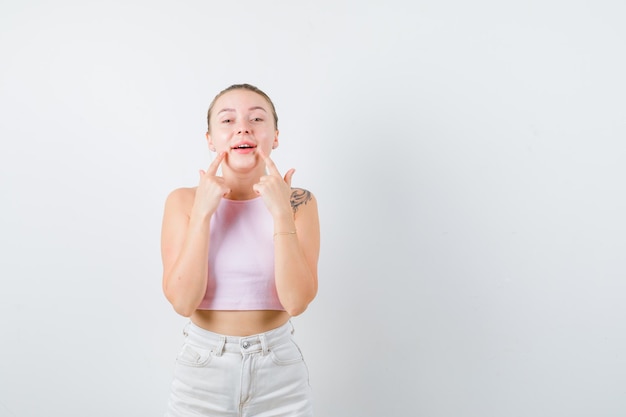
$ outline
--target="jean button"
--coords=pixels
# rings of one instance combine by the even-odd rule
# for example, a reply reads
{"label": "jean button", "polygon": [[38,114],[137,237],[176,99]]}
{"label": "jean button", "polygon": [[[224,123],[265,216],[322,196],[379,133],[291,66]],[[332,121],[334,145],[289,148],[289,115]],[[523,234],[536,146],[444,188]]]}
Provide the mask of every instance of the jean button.
{"label": "jean button", "polygon": [[248,349],[250,345],[251,344],[247,341],[245,341],[242,343],[242,347],[245,349]]}

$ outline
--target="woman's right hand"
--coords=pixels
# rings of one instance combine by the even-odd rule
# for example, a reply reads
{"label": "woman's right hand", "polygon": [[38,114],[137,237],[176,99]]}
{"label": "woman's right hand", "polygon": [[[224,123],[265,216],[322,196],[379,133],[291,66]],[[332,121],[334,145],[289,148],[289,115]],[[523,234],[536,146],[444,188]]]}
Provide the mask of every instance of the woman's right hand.
{"label": "woman's right hand", "polygon": [[225,184],[224,178],[216,175],[219,166],[225,158],[225,152],[221,152],[211,164],[206,171],[202,170],[199,171],[200,177],[199,183],[196,190],[194,203],[192,209],[191,215],[207,216],[211,216],[216,210],[222,197],[229,193],[230,189]]}

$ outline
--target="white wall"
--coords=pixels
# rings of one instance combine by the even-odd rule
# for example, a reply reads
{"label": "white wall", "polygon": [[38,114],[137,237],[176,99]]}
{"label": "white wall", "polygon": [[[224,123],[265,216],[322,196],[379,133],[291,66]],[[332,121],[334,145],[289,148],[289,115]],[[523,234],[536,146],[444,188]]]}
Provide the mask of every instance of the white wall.
{"label": "white wall", "polygon": [[536,417],[621,416],[626,415],[626,256],[626,109],[625,4],[621,1],[400,1],[362,2],[58,1],[54,2],[6,0],[0,5],[0,417],[162,415],[184,318],[177,317],[161,294],[159,240],[163,201],[172,188],[195,185],[198,170],[210,162],[203,137],[205,111],[214,94],[231,83],[250,82],[266,90],[278,106],[282,143],[273,158],[282,169],[297,168],[293,183],[311,189],[318,197],[323,230],[319,296],[304,315],[293,320],[310,369],[318,416]]}

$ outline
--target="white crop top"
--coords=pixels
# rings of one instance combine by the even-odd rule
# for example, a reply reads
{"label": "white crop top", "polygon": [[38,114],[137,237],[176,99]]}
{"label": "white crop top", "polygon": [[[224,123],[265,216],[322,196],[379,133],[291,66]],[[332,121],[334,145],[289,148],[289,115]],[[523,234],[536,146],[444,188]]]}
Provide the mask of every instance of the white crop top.
{"label": "white crop top", "polygon": [[222,199],[210,222],[210,235],[208,261],[208,279],[206,293],[198,308],[204,310],[285,310],[279,300],[275,286],[274,265],[273,219],[262,198],[260,197],[250,200],[234,200]]}

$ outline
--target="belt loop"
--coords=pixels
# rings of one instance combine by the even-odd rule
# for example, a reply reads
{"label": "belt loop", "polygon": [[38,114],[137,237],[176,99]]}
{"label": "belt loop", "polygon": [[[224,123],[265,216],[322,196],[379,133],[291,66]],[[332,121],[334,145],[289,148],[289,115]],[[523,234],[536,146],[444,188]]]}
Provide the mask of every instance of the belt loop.
{"label": "belt loop", "polygon": [[186,338],[188,335],[188,329],[190,325],[191,322],[187,322],[183,328],[182,333]]}
{"label": "belt loop", "polygon": [[260,334],[259,337],[262,349],[263,355],[266,355],[268,352],[269,351],[265,334]]}
{"label": "belt loop", "polygon": [[294,335],[295,333],[295,327],[293,325],[292,321],[290,320],[288,321],[291,328],[291,335]]}
{"label": "belt loop", "polygon": [[216,355],[217,356],[222,356],[222,354],[224,350],[226,342],[226,336],[220,336],[220,340],[214,352]]}

